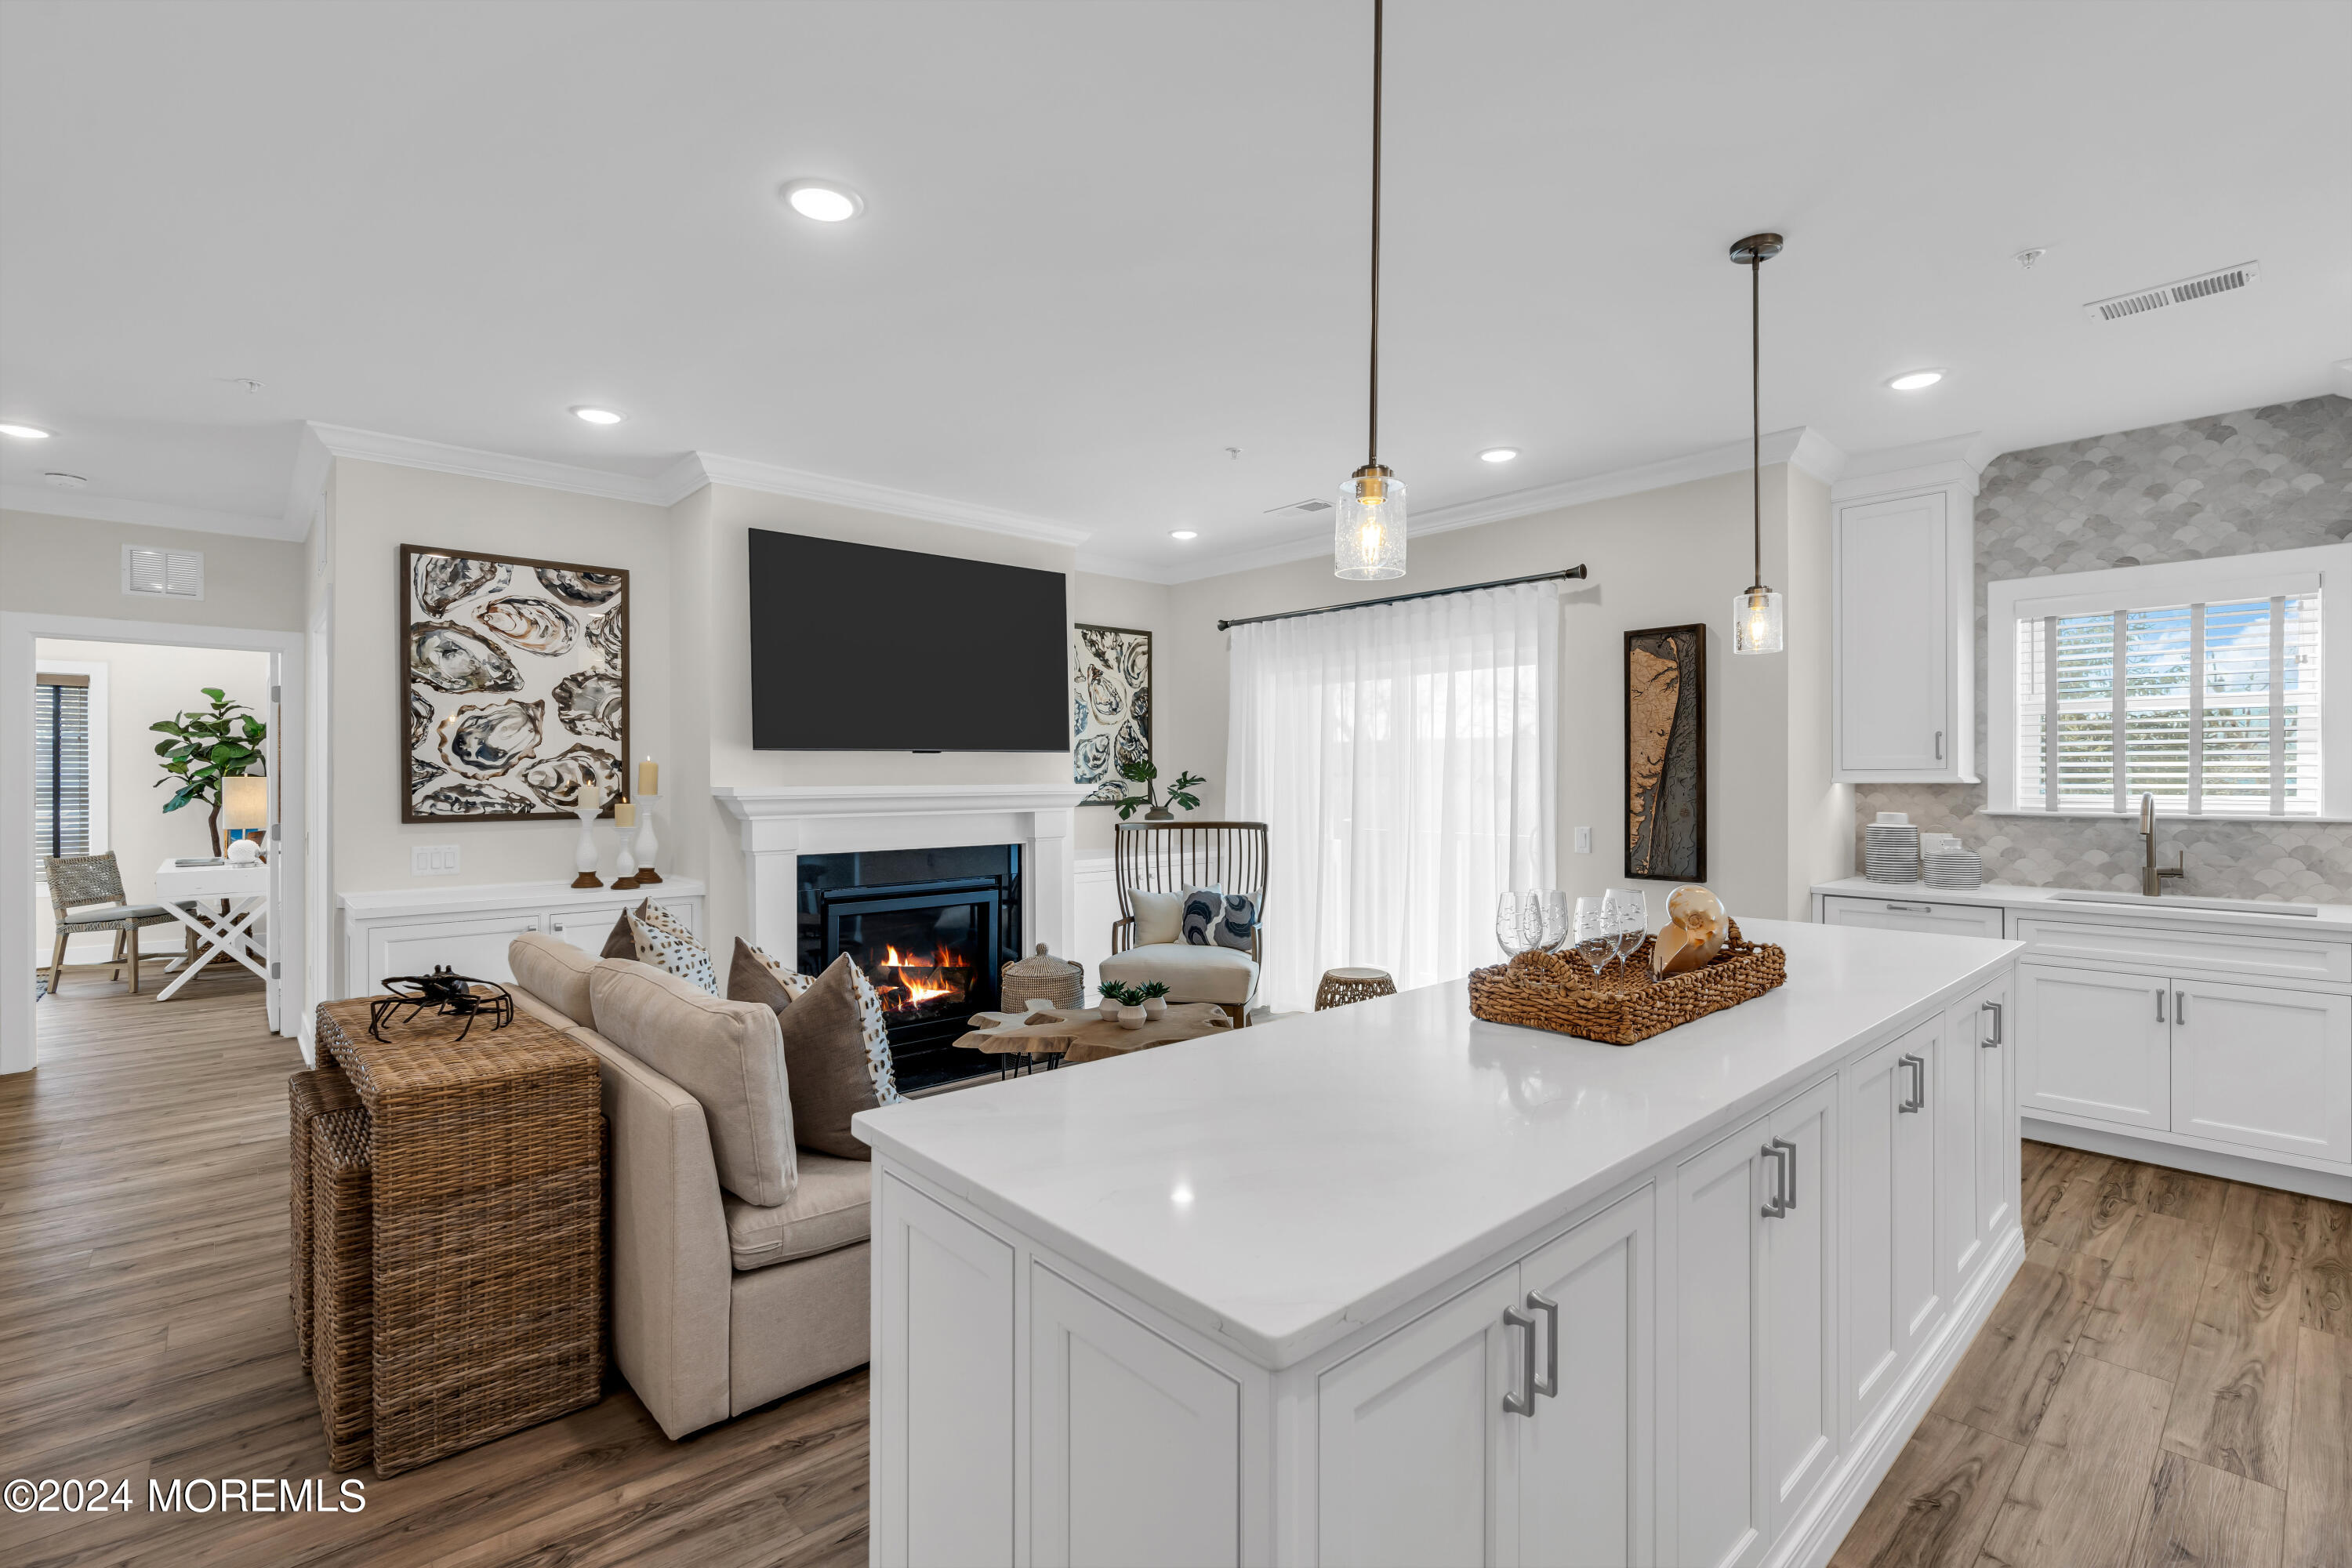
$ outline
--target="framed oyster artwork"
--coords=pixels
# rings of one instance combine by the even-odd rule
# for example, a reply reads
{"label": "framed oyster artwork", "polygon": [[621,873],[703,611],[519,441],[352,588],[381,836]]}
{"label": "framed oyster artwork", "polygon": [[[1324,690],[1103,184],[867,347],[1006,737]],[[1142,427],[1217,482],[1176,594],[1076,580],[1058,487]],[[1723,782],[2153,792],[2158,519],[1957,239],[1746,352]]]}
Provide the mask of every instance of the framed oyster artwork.
{"label": "framed oyster artwork", "polygon": [[1075,624],[1072,646],[1073,758],[1074,782],[1090,788],[1079,805],[1116,805],[1128,792],[1118,769],[1122,763],[1151,761],[1151,634],[1148,631]]}
{"label": "framed oyster artwork", "polygon": [[399,664],[404,733],[403,821],[572,819],[578,805],[601,798],[607,809],[626,793],[628,742],[628,573],[623,570],[404,545],[400,551]]}

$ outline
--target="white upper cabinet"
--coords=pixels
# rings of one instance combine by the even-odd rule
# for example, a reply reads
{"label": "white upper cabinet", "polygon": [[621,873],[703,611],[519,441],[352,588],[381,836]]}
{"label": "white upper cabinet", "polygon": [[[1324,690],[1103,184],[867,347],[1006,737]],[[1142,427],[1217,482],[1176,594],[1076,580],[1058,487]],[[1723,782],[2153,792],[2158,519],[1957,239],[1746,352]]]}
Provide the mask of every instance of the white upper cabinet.
{"label": "white upper cabinet", "polygon": [[1973,503],[1979,464],[1969,453],[1843,480],[1832,490],[1836,778],[1845,782],[1975,782]]}

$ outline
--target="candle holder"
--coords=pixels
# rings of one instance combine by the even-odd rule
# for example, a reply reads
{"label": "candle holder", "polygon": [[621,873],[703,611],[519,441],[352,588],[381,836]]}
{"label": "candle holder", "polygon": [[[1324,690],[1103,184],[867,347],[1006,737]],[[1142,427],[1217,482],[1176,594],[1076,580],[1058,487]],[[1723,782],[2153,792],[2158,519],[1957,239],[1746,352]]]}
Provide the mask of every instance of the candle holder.
{"label": "candle holder", "polygon": [[635,848],[640,863],[635,874],[638,883],[646,885],[660,884],[663,879],[656,868],[658,847],[654,824],[654,810],[659,796],[650,794],[642,794],[635,798],[639,808],[638,839]]}
{"label": "candle holder", "polygon": [[578,874],[571,885],[574,889],[600,888],[604,885],[596,874],[600,862],[600,856],[593,836],[593,826],[603,808],[601,804],[579,805],[572,811],[581,825],[575,853],[575,865]]}
{"label": "candle holder", "polygon": [[642,876],[633,854],[633,845],[640,829],[635,826],[616,826],[616,878],[611,885],[615,890],[634,890],[641,885]]}

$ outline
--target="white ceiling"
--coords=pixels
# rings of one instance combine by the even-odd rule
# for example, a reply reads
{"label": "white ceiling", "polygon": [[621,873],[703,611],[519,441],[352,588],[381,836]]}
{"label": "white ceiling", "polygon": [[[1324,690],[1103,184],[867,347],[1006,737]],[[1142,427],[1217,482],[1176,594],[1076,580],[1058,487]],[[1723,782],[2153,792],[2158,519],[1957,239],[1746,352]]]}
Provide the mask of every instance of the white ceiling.
{"label": "white ceiling", "polygon": [[[0,442],[0,481],[37,488],[50,468],[87,475],[89,498],[268,519],[283,512],[305,420],[652,477],[693,449],[987,507],[1087,531],[1087,560],[1159,575],[1319,531],[1265,510],[1333,488],[1362,458],[1368,4],[15,4],[0,6],[0,416],[55,428],[47,443]],[[2002,450],[2327,391],[2352,342],[2352,7],[2335,3],[1583,5],[1399,0],[1390,7],[1384,456],[1423,510],[1666,459],[1745,437],[1748,279],[1724,258],[1730,239],[1773,226],[1790,247],[1765,269],[1766,429],[1809,426],[1851,452],[1981,430]],[[2252,258],[2263,275],[2247,292],[2111,326],[2086,322],[2082,302]],[[836,228],[798,220],[772,194],[803,174],[845,179],[869,208]],[[1941,387],[1904,396],[1881,383],[1922,363],[1950,367]],[[598,431],[565,413],[587,401],[630,415]],[[1526,453],[1505,468],[1475,460],[1496,442]],[[2010,255],[2051,247],[2031,273]]]}

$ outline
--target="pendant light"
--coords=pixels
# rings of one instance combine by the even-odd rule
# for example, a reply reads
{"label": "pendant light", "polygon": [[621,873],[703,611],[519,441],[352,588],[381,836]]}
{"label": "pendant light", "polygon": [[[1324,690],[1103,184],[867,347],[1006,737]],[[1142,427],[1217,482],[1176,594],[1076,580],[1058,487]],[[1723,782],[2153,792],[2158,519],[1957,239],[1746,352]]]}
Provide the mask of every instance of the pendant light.
{"label": "pendant light", "polygon": [[1406,489],[1377,458],[1381,162],[1381,100],[1384,0],[1374,0],[1370,241],[1370,386],[1367,460],[1343,485],[1335,522],[1334,551],[1335,576],[1351,580],[1380,580],[1402,577],[1406,572]]}
{"label": "pendant light", "polygon": [[1778,234],[1765,233],[1748,236],[1733,245],[1728,255],[1735,263],[1748,267],[1751,273],[1751,399],[1753,453],[1753,510],[1754,573],[1750,587],[1735,598],[1733,652],[1743,655],[1780,653],[1783,647],[1783,596],[1762,583],[1761,566],[1760,346],[1760,268],[1763,261],[1781,252],[1784,239]]}

